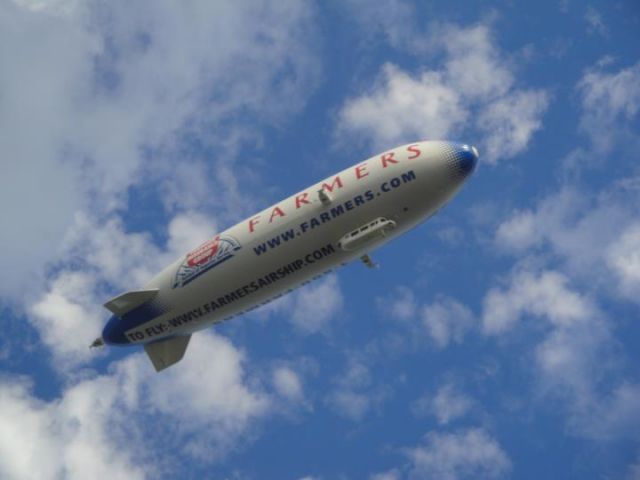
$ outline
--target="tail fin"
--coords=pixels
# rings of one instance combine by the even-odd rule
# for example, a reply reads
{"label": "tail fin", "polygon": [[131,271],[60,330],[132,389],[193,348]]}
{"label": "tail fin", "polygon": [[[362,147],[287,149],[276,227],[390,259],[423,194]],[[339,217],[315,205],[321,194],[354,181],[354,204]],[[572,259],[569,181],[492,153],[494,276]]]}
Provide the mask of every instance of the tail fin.
{"label": "tail fin", "polygon": [[169,339],[151,343],[145,345],[144,348],[152,363],[156,371],[158,372],[180,361],[183,357],[191,337],[191,334],[181,336],[177,336]]}
{"label": "tail fin", "polygon": [[151,289],[147,290],[134,290],[123,293],[113,298],[104,304],[105,307],[117,316],[121,316],[141,305],[150,301],[158,294],[158,289]]}

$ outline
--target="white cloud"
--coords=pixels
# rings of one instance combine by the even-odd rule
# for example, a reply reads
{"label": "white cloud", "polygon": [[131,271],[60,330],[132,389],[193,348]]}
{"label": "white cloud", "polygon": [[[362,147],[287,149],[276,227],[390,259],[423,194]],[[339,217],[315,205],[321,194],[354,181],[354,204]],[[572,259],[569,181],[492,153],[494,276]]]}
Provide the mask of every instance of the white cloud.
{"label": "white cloud", "polygon": [[[30,283],[39,279],[34,277],[37,270],[58,251],[60,239],[72,221],[71,213],[82,200],[82,186],[77,184],[81,173],[71,162],[53,160],[60,155],[64,155],[64,143],[56,140],[66,136],[68,124],[63,121],[70,107],[65,101],[72,93],[81,91],[78,79],[86,75],[83,57],[92,55],[96,46],[90,35],[64,17],[26,12],[11,3],[5,3],[0,16],[0,43],[16,48],[4,48],[0,56],[0,89],[3,93],[3,100],[0,106],[0,128],[3,132],[3,174],[0,178],[0,212],[8,227],[0,231],[0,242],[6,250],[0,264],[11,280],[0,282],[0,293],[18,295]],[[20,208],[15,208],[17,198],[20,202]],[[35,40],[34,32],[40,36]]]}
{"label": "white cloud", "polygon": [[555,396],[568,400],[570,410],[574,414],[591,416],[596,401],[597,388],[609,368],[610,360],[611,336],[607,325],[599,317],[586,318],[581,324],[566,325],[557,325],[536,345],[534,353],[534,364],[538,382],[538,394]]}
{"label": "white cloud", "polygon": [[379,386],[375,384],[369,365],[365,364],[365,359],[354,356],[348,360],[344,369],[334,379],[335,388],[326,396],[326,403],[339,415],[353,421],[360,421],[373,411],[377,410],[389,394],[388,388]]}
{"label": "white cloud", "polygon": [[633,464],[629,466],[626,478],[628,480],[640,480],[640,455],[637,457],[639,457],[637,461]]}
{"label": "white cloud", "polygon": [[300,401],[304,399],[304,395],[302,382],[298,374],[289,367],[278,367],[273,372],[273,381],[276,391],[282,396],[293,401]]}
{"label": "white cloud", "polygon": [[463,393],[452,383],[447,383],[439,387],[435,395],[427,394],[420,398],[413,404],[412,409],[415,413],[420,415],[431,414],[435,416],[440,425],[445,425],[465,415],[473,406],[473,402],[471,398]]}
{"label": "white cloud", "polygon": [[461,245],[465,238],[465,234],[463,229],[458,226],[450,225],[439,229],[436,234],[441,241],[451,247],[455,247]]}
{"label": "white cloud", "polygon": [[479,115],[479,123],[488,137],[485,143],[486,153],[489,159],[503,158],[510,158],[525,150],[534,133],[543,127],[541,118],[547,107],[548,101],[548,96],[544,91],[538,90],[534,91],[520,91],[504,97],[488,105]]}
{"label": "white cloud", "polygon": [[34,11],[39,11],[41,10],[51,14],[68,15],[78,8],[79,0],[13,0],[14,3]]}
{"label": "white cloud", "polygon": [[90,274],[76,271],[72,272],[65,271],[58,275],[50,286],[50,290],[41,297],[39,301],[32,306],[29,313],[29,318],[38,331],[42,342],[50,349],[59,368],[65,369],[72,365],[82,363],[99,356],[99,353],[88,348],[93,339],[99,336],[102,330],[105,315],[101,307],[101,303],[97,302],[95,291],[97,287],[95,277]]}
{"label": "white cloud", "polygon": [[596,9],[591,6],[588,6],[585,13],[584,18],[588,25],[589,32],[596,33],[603,36],[608,36],[608,29],[604,23],[602,16]]}
{"label": "white cloud", "polygon": [[364,417],[371,407],[370,391],[366,390],[370,387],[372,381],[369,368],[360,362],[351,360],[348,365],[345,371],[336,378],[336,388],[328,396],[327,401],[332,408],[341,415],[352,420],[359,420]]}
{"label": "white cloud", "polygon": [[340,112],[338,132],[343,135],[357,133],[379,148],[388,148],[389,145],[423,139],[458,137],[468,131],[465,126],[472,120],[486,139],[480,146],[490,164],[515,156],[526,148],[532,136],[541,126],[541,117],[548,105],[548,94],[540,90],[521,90],[513,87],[515,82],[511,67],[494,45],[490,30],[485,24],[467,28],[433,24],[426,39],[433,50],[445,52],[445,61],[439,70],[424,70],[415,76],[391,64],[384,65],[376,84],[370,92],[347,101]]}
{"label": "white cloud", "polygon": [[369,480],[398,480],[402,477],[400,477],[400,473],[397,469],[393,469],[388,471],[379,473],[373,474],[369,477]]}
{"label": "white cloud", "polygon": [[533,212],[529,211],[514,211],[511,216],[500,224],[496,232],[496,241],[502,246],[515,250],[525,250],[539,243],[542,239],[542,232],[538,231],[537,219]]}
{"label": "white cloud", "polygon": [[496,228],[496,246],[520,256],[524,253],[545,254],[549,252],[573,276],[584,281],[585,285],[599,294],[608,294],[615,297],[624,296],[632,301],[637,301],[639,289],[636,251],[638,223],[633,205],[638,201],[640,191],[633,181],[618,182],[595,196],[567,187],[544,198],[534,208],[515,211]]}
{"label": "white cloud", "polygon": [[640,439],[640,384],[624,382],[614,387],[609,393],[595,399],[595,405],[588,405],[589,409],[585,408],[586,412],[576,412],[570,420],[570,425],[574,431],[583,436],[599,440],[613,440],[623,438],[629,438],[635,440]]}
{"label": "white cloud", "polygon": [[518,273],[512,278],[510,287],[506,290],[495,288],[490,289],[485,297],[482,321],[484,331],[488,334],[500,334],[510,329],[526,314],[545,317],[555,326],[568,326],[590,319],[594,313],[595,309],[590,300],[568,288],[568,279],[562,274],[552,271],[547,271],[537,275],[527,272]]}
{"label": "white cloud", "polygon": [[[245,212],[219,208],[221,199],[238,197],[238,187],[229,165],[244,155],[240,147],[249,141],[255,144],[261,123],[277,125],[301,107],[318,79],[317,61],[310,47],[314,31],[308,7],[298,2],[195,2],[189,5],[165,3],[148,8],[149,3],[91,2],[35,2],[7,3],[0,13],[0,44],[12,46],[0,52],[0,88],[4,94],[0,109],[0,128],[3,132],[3,174],[0,180],[0,213],[10,227],[1,230],[0,241],[5,249],[0,265],[7,274],[0,287],[3,299],[19,299],[26,289],[37,290],[47,264],[60,258],[60,244],[79,211],[98,222],[127,204],[127,193],[132,185],[161,193],[168,209],[208,208],[233,217]],[[203,178],[217,178],[215,196]],[[194,150],[192,139],[197,138],[203,148]],[[237,207],[251,202],[229,202]],[[15,199],[20,199],[20,209],[15,209]],[[207,159],[197,152],[207,150]]]}
{"label": "white cloud", "polygon": [[163,265],[162,251],[153,241],[150,235],[145,232],[128,232],[119,217],[115,216],[107,219],[100,223],[83,214],[77,214],[73,225],[69,230],[65,239],[64,248],[67,264],[73,265],[74,263],[87,272],[93,272],[97,277],[118,289],[124,290],[139,286],[147,282]]}
{"label": "white cloud", "polygon": [[271,399],[248,380],[244,370],[245,356],[225,338],[214,334],[202,332],[192,338],[188,350],[178,368],[167,369],[166,374],[158,375],[150,366],[146,358],[138,357],[137,374],[143,380],[129,388],[138,387],[138,397],[141,401],[140,409],[149,409],[165,418],[175,415],[180,423],[172,427],[185,436],[187,453],[202,460],[217,460],[226,454],[247,431],[254,420],[263,416],[270,410]]}
{"label": "white cloud", "polygon": [[578,84],[577,87],[582,99],[582,107],[583,111],[580,122],[580,128],[588,134],[597,154],[608,153],[616,143],[628,142],[632,139],[637,142],[637,133],[630,122],[637,115],[640,108],[640,62],[614,73],[606,73],[600,65],[588,70]]}
{"label": "white cloud", "polygon": [[415,79],[395,66],[387,63],[383,68],[378,84],[371,93],[349,100],[344,106],[340,116],[340,128],[352,131],[371,138],[377,147],[392,145],[413,139],[428,138],[438,139],[447,137],[451,131],[463,124],[467,118],[467,113],[460,103],[459,97],[453,89],[447,85],[440,72],[425,72]]}
{"label": "white cloud", "polygon": [[416,315],[418,308],[417,302],[414,294],[412,290],[406,287],[397,287],[391,297],[377,299],[377,303],[380,309],[393,320],[406,321],[413,321]]}
{"label": "white cloud", "polygon": [[338,315],[342,308],[343,304],[343,299],[336,274],[330,274],[323,279],[315,282],[304,287],[293,296],[291,308],[286,308],[290,313],[288,318],[295,327],[302,332],[308,334],[321,332],[326,330],[332,319]]}
{"label": "white cloud", "polygon": [[423,444],[408,450],[407,454],[411,462],[409,479],[436,478],[443,480],[453,480],[461,478],[500,478],[505,476],[511,471],[511,462],[496,440],[481,429],[471,429],[450,433],[443,433],[431,432],[425,436]]}
{"label": "white cloud", "polygon": [[391,296],[377,298],[377,307],[383,315],[397,321],[392,325],[399,326],[408,333],[406,340],[393,333],[389,338],[392,348],[419,347],[429,342],[441,350],[452,344],[460,344],[464,340],[464,336],[476,325],[476,320],[470,309],[466,306],[454,299],[443,295],[437,295],[431,303],[420,303],[411,289],[401,286],[396,288]]}
{"label": "white cloud", "polygon": [[340,3],[348,9],[348,14],[359,24],[363,47],[371,46],[371,39],[380,34],[384,35],[385,40],[396,48],[414,47],[415,32],[412,26],[415,13],[411,5],[401,0],[381,0],[373,3],[366,0],[347,0]]}
{"label": "white cloud", "polygon": [[499,98],[508,93],[514,83],[513,73],[499,50],[495,47],[492,33],[489,26],[480,24],[469,28],[463,28],[452,25],[436,26],[430,38],[435,44],[446,51],[447,57],[445,64],[447,78],[462,95],[470,99],[484,99],[489,100]]}
{"label": "white cloud", "polygon": [[[245,371],[246,358],[228,340],[214,334],[202,333],[193,339],[181,365],[158,376],[142,353],[111,364],[109,374],[80,380],[65,388],[60,397],[44,402],[35,396],[24,381],[6,377],[0,380],[0,419],[4,433],[0,438],[0,477],[11,479],[27,479],[144,478],[173,477],[192,457],[207,462],[217,462],[242,442],[251,439],[253,425],[271,411],[272,401]],[[156,448],[169,453],[157,458]]]}
{"label": "white cloud", "polygon": [[474,326],[474,317],[470,310],[464,305],[451,298],[442,296],[436,299],[433,303],[426,305],[422,308],[422,322],[429,336],[439,348],[444,348],[453,343],[461,343],[465,334]]}
{"label": "white cloud", "polygon": [[371,402],[368,394],[346,389],[339,389],[332,392],[328,398],[329,405],[339,414],[344,417],[354,421],[362,420],[369,411],[371,407]]}
{"label": "white cloud", "polygon": [[566,422],[572,433],[582,437],[601,439],[608,439],[632,436],[637,432],[640,419],[639,397],[640,387],[623,379],[619,374],[621,364],[615,353],[616,347],[608,320],[590,298],[573,289],[567,277],[555,271],[545,271],[538,273],[527,271],[519,271],[511,276],[508,286],[502,289],[494,288],[487,293],[484,303],[483,320],[484,331],[488,334],[497,335],[512,329],[522,318],[530,316],[545,320],[544,324],[529,325],[526,335],[532,335],[532,351],[524,351],[522,355],[531,356],[532,372],[535,378],[535,395],[544,402],[551,398],[562,399],[567,409]]}
{"label": "white cloud", "polygon": [[60,478],[77,479],[91,478],[100,479],[144,479],[143,468],[147,466],[134,461],[137,445],[127,442],[125,448],[118,448],[118,443],[123,446],[125,438],[121,429],[125,420],[112,405],[117,401],[118,387],[110,378],[100,378],[84,382],[68,389],[63,398],[46,403],[39,400],[31,394],[29,387],[24,381],[3,379],[0,385],[0,420],[3,426],[3,434],[0,438],[0,476],[7,479],[56,479]]}
{"label": "white cloud", "polygon": [[640,298],[640,221],[628,226],[621,234],[619,238],[610,245],[605,254],[606,263],[618,278],[620,287],[625,295],[629,298],[636,299]]}

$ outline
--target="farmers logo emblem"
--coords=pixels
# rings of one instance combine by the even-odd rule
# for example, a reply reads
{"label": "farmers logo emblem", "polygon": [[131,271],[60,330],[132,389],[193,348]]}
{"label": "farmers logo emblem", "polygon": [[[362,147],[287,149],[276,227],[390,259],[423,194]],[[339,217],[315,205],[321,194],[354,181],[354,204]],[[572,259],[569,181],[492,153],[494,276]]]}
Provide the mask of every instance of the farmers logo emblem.
{"label": "farmers logo emblem", "polygon": [[177,271],[172,288],[180,287],[184,286],[202,274],[234,256],[234,252],[241,248],[240,244],[235,238],[228,236],[216,236],[215,238],[203,244],[199,247],[186,255],[185,259]]}

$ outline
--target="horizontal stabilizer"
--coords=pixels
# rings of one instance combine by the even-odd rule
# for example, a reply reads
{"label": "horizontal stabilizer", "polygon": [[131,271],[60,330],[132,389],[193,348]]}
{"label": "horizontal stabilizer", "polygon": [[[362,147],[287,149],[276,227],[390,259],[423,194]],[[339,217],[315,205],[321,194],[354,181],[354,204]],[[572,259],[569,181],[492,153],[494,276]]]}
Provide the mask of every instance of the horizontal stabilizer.
{"label": "horizontal stabilizer", "polygon": [[158,289],[151,289],[147,290],[137,290],[126,292],[113,298],[104,304],[105,307],[117,316],[121,316],[141,305],[153,299],[158,294]]}
{"label": "horizontal stabilizer", "polygon": [[158,372],[180,361],[183,357],[191,337],[191,334],[187,335],[174,337],[167,340],[163,340],[145,345],[144,348],[152,363],[157,373]]}

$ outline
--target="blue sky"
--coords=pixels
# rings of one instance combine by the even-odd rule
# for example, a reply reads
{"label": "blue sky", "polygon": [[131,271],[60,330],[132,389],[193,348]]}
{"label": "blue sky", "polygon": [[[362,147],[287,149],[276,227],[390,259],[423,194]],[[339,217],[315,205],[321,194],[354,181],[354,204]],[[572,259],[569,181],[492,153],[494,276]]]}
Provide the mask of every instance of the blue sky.
{"label": "blue sky", "polygon": [[[640,9],[635,2],[424,2],[382,1],[276,2],[0,0],[0,207],[3,220],[0,293],[3,334],[0,338],[0,478],[112,478],[308,479],[616,478],[640,480],[640,323],[640,55]],[[477,171],[457,198],[430,221],[374,253],[380,270],[352,264],[256,312],[195,335],[183,362],[158,375],[139,348],[88,350],[109,315],[101,306],[112,295],[140,286],[167,263],[222,229],[330,174],[390,147],[423,139],[451,139],[476,144],[482,154]]]}

